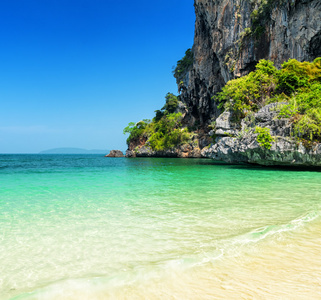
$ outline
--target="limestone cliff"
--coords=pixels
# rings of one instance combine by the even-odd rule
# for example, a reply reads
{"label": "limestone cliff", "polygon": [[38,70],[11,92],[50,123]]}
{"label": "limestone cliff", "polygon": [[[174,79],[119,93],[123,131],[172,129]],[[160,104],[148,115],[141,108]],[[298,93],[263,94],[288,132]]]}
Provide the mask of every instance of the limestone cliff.
{"label": "limestone cliff", "polygon": [[181,90],[181,99],[187,106],[189,112],[186,117],[188,124],[199,120],[201,125],[209,124],[211,119],[215,119],[220,113],[212,97],[231,79],[242,76],[253,70],[259,59],[268,59],[273,61],[277,67],[290,58],[294,58],[300,61],[311,61],[315,58],[321,56],[321,0],[315,0],[195,0],[194,6],[196,15],[195,32],[193,49],[194,61],[192,68],[177,80]]}
{"label": "limestone cliff", "polygon": [[[183,126],[196,128],[193,143],[166,151],[159,152],[151,150],[147,145],[130,145],[127,156],[158,156],[197,157],[202,156],[230,162],[247,162],[268,165],[321,165],[321,147],[319,143],[308,149],[301,144],[296,143],[290,136],[291,132],[291,125],[288,120],[275,120],[276,110],[270,111],[270,106],[264,107],[256,114],[253,123],[243,120],[241,124],[232,124],[229,112],[222,112],[213,98],[229,80],[243,76],[254,70],[256,65],[260,59],[267,59],[273,61],[276,67],[280,68],[282,63],[291,58],[295,58],[299,61],[312,61],[317,57],[321,56],[321,0],[194,0],[196,17],[194,43],[192,50],[193,58],[193,63],[182,72],[175,75],[180,95],[180,108],[183,115]],[[273,143],[271,149],[263,149],[257,142],[257,135],[254,131],[255,126],[264,124],[277,137]],[[216,128],[212,129],[210,125],[216,122]],[[265,120],[259,119],[263,113]],[[212,139],[215,133],[216,139]]]}

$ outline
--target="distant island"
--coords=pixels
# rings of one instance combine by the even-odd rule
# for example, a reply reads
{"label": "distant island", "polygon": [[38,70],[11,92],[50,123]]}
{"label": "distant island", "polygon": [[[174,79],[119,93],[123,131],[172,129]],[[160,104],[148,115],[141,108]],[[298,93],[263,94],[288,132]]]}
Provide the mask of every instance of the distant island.
{"label": "distant island", "polygon": [[96,149],[90,150],[79,148],[56,148],[52,149],[46,150],[39,152],[39,154],[107,154],[111,151],[109,150],[100,150]]}

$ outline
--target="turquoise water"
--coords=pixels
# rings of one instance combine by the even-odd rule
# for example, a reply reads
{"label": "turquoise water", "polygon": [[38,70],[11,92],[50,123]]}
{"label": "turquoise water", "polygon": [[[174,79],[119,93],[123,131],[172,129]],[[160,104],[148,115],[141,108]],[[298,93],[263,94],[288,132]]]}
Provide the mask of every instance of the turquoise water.
{"label": "turquoise water", "polygon": [[128,158],[105,158],[98,155],[0,155],[0,299],[216,299],[245,298],[290,299],[293,291],[313,299],[321,298],[321,266],[319,262],[321,247],[321,172],[217,164],[210,160],[194,159]]}

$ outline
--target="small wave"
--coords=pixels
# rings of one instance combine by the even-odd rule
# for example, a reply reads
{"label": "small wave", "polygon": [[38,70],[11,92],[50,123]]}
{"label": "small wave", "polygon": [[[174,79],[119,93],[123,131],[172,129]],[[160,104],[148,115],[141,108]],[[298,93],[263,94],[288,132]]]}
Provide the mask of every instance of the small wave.
{"label": "small wave", "polygon": [[286,224],[264,226],[225,241],[218,248],[216,244],[215,249],[189,256],[160,261],[149,262],[148,264],[137,264],[131,269],[118,272],[112,276],[90,277],[86,278],[70,279],[55,282],[34,290],[34,291],[17,295],[9,300],[45,300],[62,299],[66,300],[83,299],[81,300],[114,298],[115,292],[134,284],[140,284],[149,280],[164,278],[168,278],[168,275],[176,274],[178,278],[188,269],[214,263],[219,260],[236,255],[242,254],[241,248],[244,246],[255,244],[264,239],[284,233],[299,230],[308,224],[321,217],[321,211],[313,211],[297,218]]}
{"label": "small wave", "polygon": [[161,261],[155,262],[151,262],[148,264],[138,264],[134,267],[127,270],[122,270],[110,276],[100,276],[81,278],[72,278],[54,282],[35,289],[30,292],[26,292],[9,299],[12,300],[54,300],[58,299],[71,300],[89,300],[93,299],[97,300],[102,299],[114,299],[114,293],[120,290],[136,284],[143,284],[149,281],[158,280],[163,278],[167,278],[176,274],[178,278],[188,269],[210,263],[221,258],[223,254],[223,250],[219,249],[210,253]]}
{"label": "small wave", "polygon": [[297,230],[301,228],[306,224],[311,222],[315,220],[321,216],[320,211],[313,211],[297,218],[286,224],[278,225],[270,225],[259,228],[247,233],[237,237],[233,242],[233,244],[240,244],[238,243],[245,244],[250,243],[257,242],[266,238],[272,236],[279,234],[283,232],[289,232]]}
{"label": "small wave", "polygon": [[85,278],[83,279],[70,279],[53,283],[43,287],[35,290],[31,292],[21,294],[10,299],[11,300],[36,300],[45,299],[49,300],[60,299],[68,299],[72,300],[77,299],[84,299],[82,300],[91,299],[100,299],[98,296],[104,284],[104,280],[100,280],[99,278]]}
{"label": "small wave", "polygon": [[163,267],[167,269],[178,269],[183,270],[194,267],[203,265],[207,263],[212,263],[215,261],[220,259],[224,254],[224,249],[216,249],[208,253],[204,253],[193,256],[178,259],[170,260],[165,263]]}

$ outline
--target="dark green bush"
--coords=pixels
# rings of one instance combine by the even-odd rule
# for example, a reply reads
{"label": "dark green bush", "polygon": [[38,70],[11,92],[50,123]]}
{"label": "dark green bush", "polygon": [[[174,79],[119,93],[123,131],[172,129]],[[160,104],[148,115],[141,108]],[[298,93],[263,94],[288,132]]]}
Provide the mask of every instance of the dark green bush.
{"label": "dark green bush", "polygon": [[175,78],[177,79],[181,77],[193,64],[193,60],[194,58],[193,54],[192,49],[189,48],[185,53],[185,55],[182,59],[177,62],[177,66],[175,68],[173,72]]}
{"label": "dark green bush", "polygon": [[165,97],[165,104],[162,109],[163,110],[166,112],[170,113],[174,113],[178,106],[178,97],[171,93],[167,93]]}

